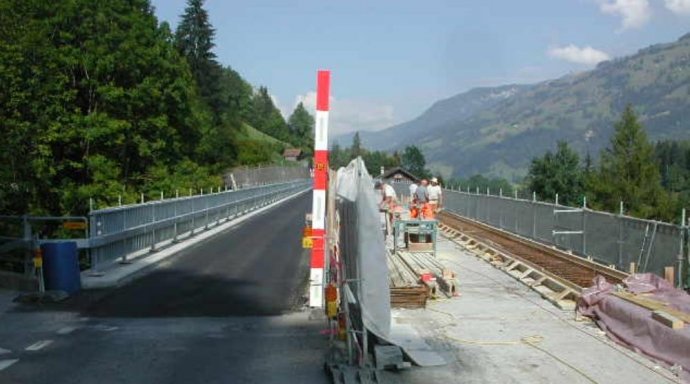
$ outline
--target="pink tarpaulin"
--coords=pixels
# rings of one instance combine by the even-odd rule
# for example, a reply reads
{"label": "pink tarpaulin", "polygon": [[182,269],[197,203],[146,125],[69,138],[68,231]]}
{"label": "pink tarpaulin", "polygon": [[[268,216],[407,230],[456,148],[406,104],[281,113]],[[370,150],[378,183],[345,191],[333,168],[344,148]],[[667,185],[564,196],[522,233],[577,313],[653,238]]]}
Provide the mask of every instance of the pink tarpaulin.
{"label": "pink tarpaulin", "polygon": [[[593,286],[583,290],[577,309],[579,313],[593,318],[601,329],[613,340],[670,366],[682,367],[681,380],[690,383],[690,325],[686,324],[683,329],[673,329],[662,324],[652,318],[652,311],[611,294],[617,288],[598,275],[593,282]],[[628,291],[638,294],[645,294],[644,297],[662,302],[677,310],[690,313],[690,295],[674,287],[666,281],[653,274],[636,274],[625,279],[624,283]]]}

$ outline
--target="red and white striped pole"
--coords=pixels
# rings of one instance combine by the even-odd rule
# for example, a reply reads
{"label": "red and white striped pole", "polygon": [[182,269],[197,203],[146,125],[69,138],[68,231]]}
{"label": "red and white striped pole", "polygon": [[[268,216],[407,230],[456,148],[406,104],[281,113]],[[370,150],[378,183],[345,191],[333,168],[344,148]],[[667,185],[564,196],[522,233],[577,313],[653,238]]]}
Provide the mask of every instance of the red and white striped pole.
{"label": "red and white striped pole", "polygon": [[323,295],[325,252],[325,227],[326,193],[328,182],[328,126],[330,83],[330,71],[320,70],[317,75],[317,94],[315,124],[314,157],[314,180],[312,214],[312,230],[313,242],[310,277],[310,294],[309,303],[310,307],[323,308]]}

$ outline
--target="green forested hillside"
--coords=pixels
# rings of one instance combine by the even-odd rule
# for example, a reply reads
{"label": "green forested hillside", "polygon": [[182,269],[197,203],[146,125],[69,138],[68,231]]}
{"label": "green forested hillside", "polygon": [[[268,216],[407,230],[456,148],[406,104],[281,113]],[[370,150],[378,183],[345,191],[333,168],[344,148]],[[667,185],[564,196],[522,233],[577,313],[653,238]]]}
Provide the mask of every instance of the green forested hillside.
{"label": "green forested hillside", "polygon": [[[190,0],[176,32],[165,23],[158,23],[148,0],[68,0],[53,2],[38,0],[0,0],[0,130],[0,213],[81,214],[87,211],[90,197],[102,205],[113,204],[121,194],[127,202],[137,199],[140,192],[156,195],[191,188],[198,189],[221,185],[221,172],[234,164],[271,162],[285,146],[307,146],[310,142],[303,127],[290,126],[269,99],[267,87],[256,90],[234,70],[219,63],[213,54],[214,34],[201,0]],[[245,133],[247,123],[281,141]]]}

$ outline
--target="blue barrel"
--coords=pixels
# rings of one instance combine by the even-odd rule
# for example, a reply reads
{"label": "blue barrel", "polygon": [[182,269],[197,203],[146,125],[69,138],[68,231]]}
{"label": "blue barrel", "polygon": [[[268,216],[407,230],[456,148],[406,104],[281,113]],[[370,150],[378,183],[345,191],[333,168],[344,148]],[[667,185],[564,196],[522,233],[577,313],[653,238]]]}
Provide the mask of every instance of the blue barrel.
{"label": "blue barrel", "polygon": [[80,273],[77,246],[76,242],[69,241],[64,242],[46,243],[41,246],[43,253],[43,264],[46,289],[51,290],[61,290],[71,295],[79,291],[81,287]]}

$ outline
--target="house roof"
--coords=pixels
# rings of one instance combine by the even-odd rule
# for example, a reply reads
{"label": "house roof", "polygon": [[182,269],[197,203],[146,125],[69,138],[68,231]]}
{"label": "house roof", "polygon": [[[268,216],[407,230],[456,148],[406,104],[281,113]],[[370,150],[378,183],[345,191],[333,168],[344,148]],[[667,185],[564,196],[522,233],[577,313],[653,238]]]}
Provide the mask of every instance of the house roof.
{"label": "house roof", "polygon": [[283,157],[299,157],[302,151],[300,150],[302,149],[290,148],[286,148],[283,153]]}
{"label": "house roof", "polygon": [[381,175],[381,179],[387,179],[391,178],[394,174],[399,173],[403,174],[405,176],[410,179],[415,181],[419,183],[420,179],[408,171],[401,167],[395,167],[385,171],[383,175]]}

